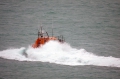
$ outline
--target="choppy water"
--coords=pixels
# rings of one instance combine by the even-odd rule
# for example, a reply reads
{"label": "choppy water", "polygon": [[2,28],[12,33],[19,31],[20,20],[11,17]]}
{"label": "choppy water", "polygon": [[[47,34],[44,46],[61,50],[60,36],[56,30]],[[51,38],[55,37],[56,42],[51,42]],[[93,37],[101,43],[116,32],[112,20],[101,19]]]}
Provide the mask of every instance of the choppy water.
{"label": "choppy water", "polygon": [[[5,0],[0,2],[0,58],[0,79],[27,79],[25,78],[33,79],[62,79],[120,79],[120,49],[119,51],[120,43],[120,36],[119,32],[120,28],[120,1],[118,0],[73,0],[33,0]],[[37,36],[37,30],[41,23],[44,29],[50,33],[52,32],[51,28],[53,25],[54,31],[54,35],[56,36],[60,35],[64,35],[66,42],[65,44],[61,44],[53,41],[49,42],[44,46],[42,48],[36,49],[31,48],[30,46],[35,40]],[[28,55],[27,57],[21,53],[27,48],[26,52]]]}

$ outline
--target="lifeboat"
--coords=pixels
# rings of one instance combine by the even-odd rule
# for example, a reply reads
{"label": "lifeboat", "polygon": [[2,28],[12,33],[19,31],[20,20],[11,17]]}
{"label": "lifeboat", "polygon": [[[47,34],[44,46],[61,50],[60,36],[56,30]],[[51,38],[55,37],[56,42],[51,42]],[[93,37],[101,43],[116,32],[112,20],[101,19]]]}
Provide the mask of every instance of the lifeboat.
{"label": "lifeboat", "polygon": [[32,43],[32,46],[33,48],[37,48],[43,46],[46,42],[53,41],[57,41],[61,43],[63,43],[65,41],[62,35],[57,37],[53,36],[53,30],[52,32],[52,36],[48,36],[50,35],[48,33],[43,31],[42,28],[42,26],[40,31],[38,31],[38,37],[35,41],[33,45]]}

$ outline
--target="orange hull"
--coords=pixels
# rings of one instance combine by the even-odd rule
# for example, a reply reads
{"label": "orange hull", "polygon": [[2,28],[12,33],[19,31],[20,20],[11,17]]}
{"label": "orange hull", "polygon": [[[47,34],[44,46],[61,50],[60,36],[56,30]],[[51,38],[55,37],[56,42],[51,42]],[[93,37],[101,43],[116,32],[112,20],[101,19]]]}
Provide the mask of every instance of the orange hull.
{"label": "orange hull", "polygon": [[[48,33],[47,32],[43,33],[42,26],[40,32],[38,30],[38,37],[35,42],[32,46],[33,48],[37,48],[43,45],[47,42],[52,40],[56,40],[60,42],[64,42],[63,37],[64,36],[60,36],[57,38],[58,37],[53,37],[53,35],[52,33],[52,37],[49,37]],[[45,33],[46,35],[47,36],[44,35]]]}
{"label": "orange hull", "polygon": [[33,48],[37,48],[43,45],[47,42],[53,40],[57,40],[57,38],[55,37],[45,37],[41,38],[37,38],[35,42],[32,46]]}

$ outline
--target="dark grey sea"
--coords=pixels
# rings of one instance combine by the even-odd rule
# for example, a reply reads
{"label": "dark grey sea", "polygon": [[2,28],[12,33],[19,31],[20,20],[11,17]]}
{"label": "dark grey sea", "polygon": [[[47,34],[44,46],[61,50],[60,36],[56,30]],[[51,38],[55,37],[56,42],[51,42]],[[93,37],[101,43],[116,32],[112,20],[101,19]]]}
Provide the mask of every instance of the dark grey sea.
{"label": "dark grey sea", "polygon": [[[120,0],[0,0],[0,79],[120,79]],[[37,33],[40,26],[42,26],[51,36],[52,32],[52,27],[54,36],[63,35],[65,39],[65,44],[61,44],[57,42],[53,41],[49,42],[44,46],[42,48],[34,49],[31,46],[34,42],[37,37]],[[21,53],[25,50],[28,55],[27,57]]]}

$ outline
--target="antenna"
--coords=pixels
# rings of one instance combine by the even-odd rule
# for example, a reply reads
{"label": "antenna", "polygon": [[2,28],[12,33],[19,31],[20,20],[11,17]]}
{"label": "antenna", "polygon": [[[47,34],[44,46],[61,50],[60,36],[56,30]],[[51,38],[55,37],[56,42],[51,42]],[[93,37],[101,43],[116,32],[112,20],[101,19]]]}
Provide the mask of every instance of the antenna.
{"label": "antenna", "polygon": [[43,37],[42,26],[42,22],[40,25],[40,36]]}
{"label": "antenna", "polygon": [[38,39],[41,35],[42,37],[42,23],[40,21],[40,26],[38,28]]}
{"label": "antenna", "polygon": [[52,38],[53,36],[53,18],[52,20]]}
{"label": "antenna", "polygon": [[41,34],[42,32],[42,23],[40,21],[40,30],[39,28]]}
{"label": "antenna", "polygon": [[42,26],[40,26],[40,32],[42,35]]}
{"label": "antenna", "polygon": [[38,39],[40,35],[40,27],[38,27]]}

